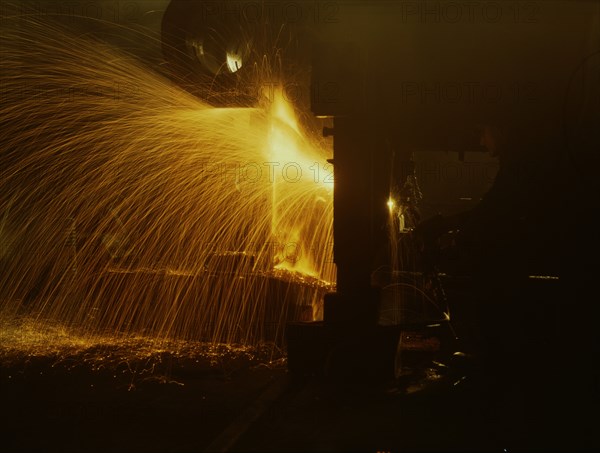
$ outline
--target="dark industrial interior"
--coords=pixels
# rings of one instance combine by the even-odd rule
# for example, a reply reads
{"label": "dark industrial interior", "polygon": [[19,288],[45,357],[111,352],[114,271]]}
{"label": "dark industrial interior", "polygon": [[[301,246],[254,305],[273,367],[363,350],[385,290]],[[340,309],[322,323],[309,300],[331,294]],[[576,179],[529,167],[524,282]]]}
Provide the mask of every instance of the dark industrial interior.
{"label": "dark industrial interior", "polygon": [[[243,334],[222,342],[220,352],[187,361],[164,348],[160,361],[100,365],[82,354],[56,364],[55,356],[1,352],[2,451],[596,451],[600,380],[597,291],[600,98],[600,2],[591,0],[503,1],[334,1],[159,0],[23,1],[0,4],[0,40],[10,40],[9,26],[26,29],[31,18],[60,26],[77,37],[125,51],[146,70],[159,75],[174,89],[218,112],[262,106],[277,81],[303,127],[332,150],[325,163],[336,173],[331,193],[334,283],[313,294],[320,302],[298,301],[281,324],[263,331],[277,343],[277,352],[234,353],[226,347],[245,343]],[[307,292],[266,273],[260,275],[273,314],[283,299],[308,297]],[[13,135],[0,131],[2,173],[7,180],[20,162],[30,162],[34,153],[14,147]],[[215,250],[202,269],[209,274],[224,260],[237,263],[231,279],[245,279],[246,251]],[[0,254],[2,310],[10,313],[11,285],[19,286],[8,252]],[[20,107],[2,107],[1,129],[25,136],[38,127],[11,118]],[[3,186],[0,220],[12,216],[11,192],[36,184],[34,176],[11,189]],[[162,278],[126,261],[129,276],[149,288]],[[7,74],[18,74],[0,54],[2,101],[10,98]],[[124,271],[103,280],[103,285],[128,286]],[[191,295],[201,285],[181,275],[177,284]],[[28,54],[28,61],[53,61],[41,48]],[[180,315],[192,320],[197,314],[191,301]],[[11,220],[14,230],[31,228],[21,218]],[[33,144],[51,140],[41,132],[30,135]],[[84,135],[73,121],[64,134]],[[54,171],[40,164],[37,174]],[[239,331],[255,329],[239,322]],[[135,374],[150,376],[133,383]],[[28,307],[20,301],[18,315]]]}

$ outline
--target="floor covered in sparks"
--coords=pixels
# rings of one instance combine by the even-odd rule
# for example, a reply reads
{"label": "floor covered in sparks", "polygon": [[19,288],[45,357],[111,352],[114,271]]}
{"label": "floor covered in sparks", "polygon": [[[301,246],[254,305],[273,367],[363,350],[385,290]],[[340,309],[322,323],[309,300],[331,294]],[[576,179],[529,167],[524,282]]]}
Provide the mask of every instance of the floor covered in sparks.
{"label": "floor covered in sparks", "polygon": [[[498,376],[487,376],[476,354],[474,326],[468,315],[476,301],[463,283],[445,283],[457,321],[452,323],[460,340],[453,340],[449,346],[443,329],[433,329],[434,334],[403,331],[395,378],[367,381],[351,372],[335,369],[328,378],[290,375],[284,347],[270,343],[254,346],[160,339],[147,334],[84,332],[28,317],[0,323],[0,384],[2,451],[21,452],[61,451],[82,452],[313,451],[590,451],[600,447],[594,428],[597,390],[593,388],[594,361],[584,353],[590,349],[577,338],[575,329],[545,345],[541,343],[543,331],[531,325],[533,343],[509,367],[491,366]],[[532,304],[534,294],[548,303],[543,294],[557,293],[553,285],[543,292],[537,283],[527,297]],[[359,351],[344,356],[346,362],[361,359]]]}
{"label": "floor covered in sparks", "polygon": [[[411,372],[393,381],[367,385],[349,375],[347,379],[324,381],[316,378],[292,379],[287,371],[285,355],[271,346],[254,348],[184,342],[159,343],[143,337],[92,342],[76,341],[62,330],[48,327],[43,336],[6,334],[11,331],[5,327],[0,357],[0,398],[2,402],[2,451],[173,452],[225,451],[449,451],[588,450],[598,444],[585,420],[591,423],[594,418],[568,412],[570,407],[582,407],[581,401],[573,401],[560,419],[556,418],[556,404],[541,369],[539,378],[540,392],[550,398],[535,412],[523,412],[518,403],[519,396],[508,397],[505,409],[486,407],[483,387],[477,381],[477,366],[464,357],[455,362],[440,363],[428,347],[412,355]],[[518,379],[520,370],[513,370]],[[565,426],[569,419],[574,426]],[[35,347],[25,348],[27,342]]]}
{"label": "floor covered in sparks", "polygon": [[68,347],[63,343],[58,351],[47,349],[41,354],[30,351],[26,353],[2,348],[0,372],[3,434],[2,451],[126,451],[153,452],[176,451],[201,451],[230,424],[233,416],[243,410],[276,378],[285,374],[285,360],[273,356],[273,351],[223,346],[170,344],[159,347],[141,339],[132,339],[118,343],[74,346]]}

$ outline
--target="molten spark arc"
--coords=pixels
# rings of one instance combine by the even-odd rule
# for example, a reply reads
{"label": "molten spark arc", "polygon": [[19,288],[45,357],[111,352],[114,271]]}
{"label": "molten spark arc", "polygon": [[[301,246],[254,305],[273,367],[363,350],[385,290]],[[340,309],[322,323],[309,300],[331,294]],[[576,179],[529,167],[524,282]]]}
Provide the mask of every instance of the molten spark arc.
{"label": "molten spark arc", "polygon": [[84,339],[102,334],[150,335],[154,338],[194,340],[255,345],[269,338],[281,339],[283,323],[306,309],[310,319],[317,315],[322,294],[331,288],[335,275],[331,257],[332,187],[309,172],[316,165],[322,167],[331,151],[298,124],[293,109],[280,94],[252,108],[214,108],[186,92],[134,58],[105,43],[74,36],[56,26],[33,19],[13,24],[9,17],[3,25],[1,43],[0,184],[0,318],[5,321],[22,317],[78,329]]}

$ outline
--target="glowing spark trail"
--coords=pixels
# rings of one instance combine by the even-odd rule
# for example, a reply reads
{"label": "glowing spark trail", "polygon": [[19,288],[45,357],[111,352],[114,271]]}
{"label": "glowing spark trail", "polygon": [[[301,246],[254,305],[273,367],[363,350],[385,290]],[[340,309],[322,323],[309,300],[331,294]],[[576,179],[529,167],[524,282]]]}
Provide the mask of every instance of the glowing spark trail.
{"label": "glowing spark trail", "polygon": [[313,319],[324,291],[329,289],[334,276],[331,253],[332,185],[313,178],[308,167],[325,163],[329,151],[304,131],[295,118],[294,110],[280,95],[249,108],[214,108],[189,94],[136,59],[107,44],[84,37],[76,37],[55,26],[33,20],[18,25],[5,18],[0,47],[1,67],[0,146],[0,319],[7,320],[19,318],[56,321],[66,328],[76,328],[91,338],[99,334],[146,334],[152,337],[234,343],[257,344],[268,338],[281,339],[283,323],[292,317]]}

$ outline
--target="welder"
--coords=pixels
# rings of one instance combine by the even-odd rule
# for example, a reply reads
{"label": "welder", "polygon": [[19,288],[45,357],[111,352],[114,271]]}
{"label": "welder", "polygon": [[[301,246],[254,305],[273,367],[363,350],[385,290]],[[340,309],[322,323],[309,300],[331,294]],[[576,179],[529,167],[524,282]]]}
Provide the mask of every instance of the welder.
{"label": "welder", "polygon": [[471,210],[451,216],[437,215],[420,223],[412,233],[424,250],[432,248],[443,234],[452,232],[458,248],[468,261],[475,297],[478,337],[474,349],[480,360],[483,415],[489,420],[488,426],[498,426],[497,436],[510,439],[520,445],[535,438],[532,434],[532,426],[525,420],[535,418],[540,408],[525,402],[543,398],[543,390],[534,398],[531,389],[538,387],[536,369],[548,352],[539,350],[540,338],[548,337],[535,322],[537,309],[527,296],[529,276],[538,273],[551,274],[557,271],[548,252],[558,222],[553,222],[558,205],[560,187],[555,184],[556,164],[554,146],[541,126],[534,124],[496,116],[480,127],[480,145],[499,161],[499,169],[493,184],[477,206]]}

